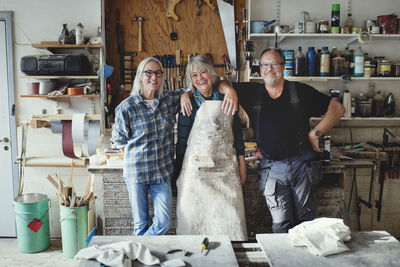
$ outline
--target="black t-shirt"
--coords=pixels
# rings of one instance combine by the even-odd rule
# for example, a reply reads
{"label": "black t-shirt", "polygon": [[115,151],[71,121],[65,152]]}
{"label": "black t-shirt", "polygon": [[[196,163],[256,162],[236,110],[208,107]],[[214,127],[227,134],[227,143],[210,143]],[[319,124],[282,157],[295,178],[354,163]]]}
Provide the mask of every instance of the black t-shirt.
{"label": "black t-shirt", "polygon": [[[264,155],[275,160],[282,160],[297,155],[300,151],[305,150],[312,149],[308,139],[309,125],[309,118],[320,116],[326,113],[331,98],[308,85],[297,82],[285,81],[283,90],[281,96],[276,99],[272,99],[269,95],[264,84],[258,83],[234,83],[233,86],[238,94],[239,102],[250,117],[255,133],[258,131],[259,135],[257,142]],[[297,106],[289,102],[291,96],[289,91],[290,83],[294,84],[296,89],[299,102]],[[255,122],[257,116],[254,107],[261,104],[260,123]]]}

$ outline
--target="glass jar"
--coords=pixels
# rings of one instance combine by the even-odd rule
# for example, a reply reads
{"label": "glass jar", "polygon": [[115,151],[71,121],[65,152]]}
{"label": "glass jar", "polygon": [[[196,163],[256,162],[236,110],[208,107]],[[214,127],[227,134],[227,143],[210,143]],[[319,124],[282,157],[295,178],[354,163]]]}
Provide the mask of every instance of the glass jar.
{"label": "glass jar", "polygon": [[391,76],[391,62],[387,60],[381,60],[379,65],[379,69],[378,70],[379,76],[383,77],[387,77]]}
{"label": "glass jar", "polygon": [[393,64],[392,73],[393,71],[393,76],[396,77],[400,77],[400,61],[396,62]]}
{"label": "glass jar", "polygon": [[369,61],[366,61],[364,64],[364,77],[371,77],[372,70],[371,66],[372,66]]}
{"label": "glass jar", "polygon": [[345,59],[338,54],[337,56],[332,59],[332,72],[333,76],[341,76],[345,74],[346,70],[346,63]]}

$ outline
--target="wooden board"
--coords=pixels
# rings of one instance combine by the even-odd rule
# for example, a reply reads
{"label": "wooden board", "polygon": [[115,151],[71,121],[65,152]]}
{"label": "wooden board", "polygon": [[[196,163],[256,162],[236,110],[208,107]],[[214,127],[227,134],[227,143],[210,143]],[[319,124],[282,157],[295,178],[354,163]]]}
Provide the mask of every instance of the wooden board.
{"label": "wooden board", "polygon": [[[127,241],[131,240],[141,243],[151,250],[152,254],[160,259],[161,262],[178,258],[182,259],[189,266],[228,266],[233,267],[238,265],[231,243],[227,235],[209,236],[210,246],[214,247],[210,250],[207,255],[201,255],[201,243],[205,236],[173,235],[165,235],[163,236],[94,236],[89,245],[90,246],[95,245],[99,246],[115,242]],[[80,260],[78,266],[87,267],[94,266],[99,267],[98,261]],[[182,251],[166,254],[168,250],[177,248],[184,249],[189,252],[185,257]],[[134,266],[144,266],[136,261]]]}
{"label": "wooden board", "polygon": [[288,234],[259,234],[255,236],[257,240],[266,254],[270,265],[274,267],[290,267],[294,266],[298,267],[323,266],[341,267],[350,266],[400,266],[400,242],[385,231],[375,231],[371,232],[355,232],[351,234],[352,239],[345,244],[350,248],[351,251],[325,257],[315,256],[309,252],[307,248],[303,247],[293,247],[288,238]]}
{"label": "wooden board", "polygon": [[[228,54],[226,46],[221,22],[219,16],[207,6],[204,0],[201,8],[201,12],[200,16],[196,16],[197,8],[195,0],[188,0],[182,1],[175,7],[175,12],[179,18],[178,22],[166,16],[168,1],[110,0],[106,0],[105,5],[106,27],[106,58],[107,64],[115,68],[112,76],[106,80],[111,83],[113,94],[118,90],[120,83],[120,57],[118,53],[116,27],[116,11],[120,10],[120,23],[123,30],[124,38],[124,52],[137,52],[134,62],[126,68],[136,68],[141,60],[149,56],[169,54],[167,55],[175,55],[175,50],[181,50],[181,53],[188,54],[200,54],[211,53],[214,64],[222,64],[221,55]],[[143,35],[143,52],[138,51],[138,37],[139,23],[131,20],[139,16],[147,18],[143,23],[142,27]],[[239,23],[238,28],[241,29],[242,25],[241,9],[245,7],[245,1],[235,1],[235,15],[236,19]],[[179,35],[176,41],[170,40],[170,34],[173,30]],[[220,67],[215,69],[220,76],[224,73],[224,69]],[[217,0],[211,0],[211,3],[217,6]],[[124,98],[128,96],[130,92],[125,92]]]}

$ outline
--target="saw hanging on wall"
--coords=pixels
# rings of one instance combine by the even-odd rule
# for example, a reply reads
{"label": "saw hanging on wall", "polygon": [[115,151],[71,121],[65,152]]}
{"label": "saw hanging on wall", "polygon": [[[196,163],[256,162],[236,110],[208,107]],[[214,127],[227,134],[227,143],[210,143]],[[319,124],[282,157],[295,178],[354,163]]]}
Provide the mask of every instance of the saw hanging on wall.
{"label": "saw hanging on wall", "polygon": [[[169,0],[167,9],[166,16],[171,18],[175,20],[175,21],[179,21],[179,17],[177,16],[175,12],[175,7],[183,0]],[[198,7],[198,15],[200,15],[200,4],[198,4],[202,1],[204,1],[207,5],[210,8],[218,15],[219,15],[218,10],[217,10],[215,5],[211,3],[211,0],[198,0],[197,9]]]}

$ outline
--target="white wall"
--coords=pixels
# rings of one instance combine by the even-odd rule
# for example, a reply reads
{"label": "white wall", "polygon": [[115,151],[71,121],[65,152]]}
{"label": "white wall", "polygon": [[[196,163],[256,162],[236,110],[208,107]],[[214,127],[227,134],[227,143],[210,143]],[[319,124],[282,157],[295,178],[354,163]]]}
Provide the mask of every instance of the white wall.
{"label": "white wall", "polygon": [[[56,113],[56,102],[51,100],[19,98],[19,95],[27,93],[26,84],[28,80],[20,77],[24,75],[20,70],[20,60],[22,56],[50,53],[45,50],[32,48],[30,44],[45,41],[57,41],[62,29],[62,24],[67,23],[71,31],[80,21],[84,26],[84,37],[97,36],[98,29],[101,25],[101,0],[72,0],[68,1],[58,0],[19,0],[15,1],[7,0],[0,0],[0,11],[13,11],[15,85],[15,95],[17,124],[29,121],[32,114],[41,114],[43,108],[49,113]],[[51,237],[60,237],[59,206],[55,196],[56,189],[47,181],[46,176],[50,174],[54,177],[55,172],[59,170],[65,182],[71,174],[71,168],[58,168],[26,167],[25,172],[25,180],[24,193],[35,192],[47,194],[51,201],[50,218]],[[33,129],[29,128],[27,140],[27,156],[57,157],[62,155],[61,134],[52,134],[49,129]],[[74,168],[73,173],[73,183],[79,196],[85,191],[89,174],[86,169]],[[91,108],[90,101],[84,100],[73,100],[70,108],[65,110],[64,113],[81,112],[90,112]],[[95,186],[96,195],[101,196],[100,177],[96,177]],[[100,113],[98,99],[95,108],[95,113]],[[22,135],[18,134],[18,139]]]}

